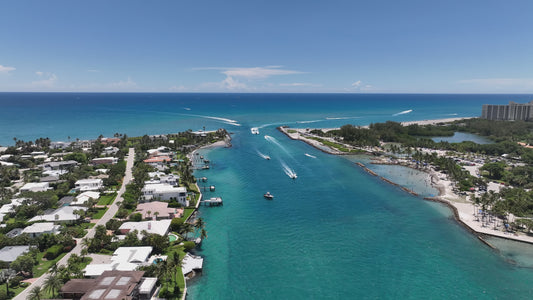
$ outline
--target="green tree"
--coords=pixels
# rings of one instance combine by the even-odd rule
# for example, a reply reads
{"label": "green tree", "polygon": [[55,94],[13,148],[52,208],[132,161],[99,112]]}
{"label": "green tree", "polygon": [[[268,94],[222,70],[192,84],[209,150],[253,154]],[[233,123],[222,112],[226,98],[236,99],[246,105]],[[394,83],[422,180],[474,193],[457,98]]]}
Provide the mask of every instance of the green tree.
{"label": "green tree", "polygon": [[54,296],[56,295],[56,294],[62,286],[63,282],[60,277],[58,273],[54,272],[54,273],[47,274],[49,275],[45,278],[43,285],[43,289]]}
{"label": "green tree", "polygon": [[30,291],[27,298],[29,300],[40,300],[42,296],[42,291],[40,286],[34,286]]}

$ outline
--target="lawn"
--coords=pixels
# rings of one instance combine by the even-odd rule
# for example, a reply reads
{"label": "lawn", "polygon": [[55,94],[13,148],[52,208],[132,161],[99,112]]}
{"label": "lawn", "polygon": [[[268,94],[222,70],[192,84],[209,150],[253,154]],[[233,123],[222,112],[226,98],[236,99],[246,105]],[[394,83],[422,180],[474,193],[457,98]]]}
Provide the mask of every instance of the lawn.
{"label": "lawn", "polygon": [[32,272],[33,270],[33,277],[39,277],[43,274],[47,272],[52,266],[53,265],[63,257],[67,254],[65,253],[61,254],[53,260],[47,260],[43,258],[45,252],[39,252],[36,257],[39,264],[34,266]]}
{"label": "lawn", "polygon": [[93,214],[92,219],[98,219],[102,218],[103,214],[104,215],[108,208],[98,208],[96,213]]}
{"label": "lawn", "polygon": [[195,209],[193,208],[185,208],[184,210],[184,214],[182,218],[183,220],[187,220],[188,217],[193,213]]}
{"label": "lawn", "polygon": [[106,194],[100,197],[99,201],[98,201],[97,205],[108,205],[112,204],[115,199],[117,195],[117,193],[112,193],[110,194]]}
{"label": "lawn", "polygon": [[[14,288],[10,287],[9,289],[10,295],[13,295],[13,297],[17,295],[21,292],[27,287],[25,286],[20,286],[20,285],[16,288]],[[0,284],[0,290],[6,291],[6,284]],[[23,284],[22,282],[21,285]]]}

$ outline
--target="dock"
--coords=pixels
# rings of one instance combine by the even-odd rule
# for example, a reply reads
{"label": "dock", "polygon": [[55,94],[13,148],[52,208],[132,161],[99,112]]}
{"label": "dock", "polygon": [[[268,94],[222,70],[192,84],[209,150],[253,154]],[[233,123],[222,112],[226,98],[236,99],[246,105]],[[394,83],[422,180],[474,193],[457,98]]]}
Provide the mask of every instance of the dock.
{"label": "dock", "polygon": [[200,201],[200,204],[206,206],[219,206],[223,205],[223,201],[221,197],[214,197],[209,199]]}

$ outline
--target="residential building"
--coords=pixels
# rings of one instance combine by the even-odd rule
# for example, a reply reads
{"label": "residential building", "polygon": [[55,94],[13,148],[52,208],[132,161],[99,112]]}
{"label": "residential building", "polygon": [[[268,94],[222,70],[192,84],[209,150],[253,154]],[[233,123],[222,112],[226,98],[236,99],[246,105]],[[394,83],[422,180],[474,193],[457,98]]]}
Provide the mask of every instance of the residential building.
{"label": "residential building", "polygon": [[153,202],[139,203],[137,206],[136,212],[141,213],[144,219],[152,218],[155,219],[167,219],[178,218],[182,216],[184,210],[181,208],[169,208],[167,202],[155,201]]}
{"label": "residential building", "polygon": [[517,103],[510,101],[508,105],[494,105],[484,104],[482,107],[482,118],[490,120],[508,120],[512,121],[519,120],[527,121],[529,120],[533,120],[533,100],[528,103]]}
{"label": "residential building", "polygon": [[71,142],[67,142],[58,141],[54,142],[51,142],[50,144],[50,148],[53,149],[64,149],[68,148],[71,144]]}
{"label": "residential building", "polygon": [[93,165],[108,164],[114,164],[118,163],[118,158],[112,157],[104,157],[100,158],[96,158],[92,159],[90,163]]}
{"label": "residential building", "polygon": [[75,182],[75,187],[78,191],[82,192],[87,191],[95,191],[99,190],[103,188],[103,180],[101,179],[82,179]]}
{"label": "residential building", "polygon": [[33,238],[37,237],[43,234],[55,234],[59,233],[61,227],[60,225],[56,225],[52,222],[43,222],[41,223],[35,223],[29,226],[28,226],[22,230],[21,234],[26,233],[30,235]]}
{"label": "residential building", "polygon": [[102,151],[104,154],[109,155],[115,154],[120,150],[116,147],[112,146],[107,146],[109,147],[105,147]]}
{"label": "residential building", "polygon": [[87,207],[73,206],[63,206],[46,214],[38,215],[27,221],[30,222],[37,222],[41,221],[65,223],[77,221],[80,217],[80,216],[74,213],[77,210],[87,210]]}
{"label": "residential building", "polygon": [[126,222],[122,224],[119,228],[119,230],[122,234],[126,234],[131,231],[137,230],[140,235],[142,231],[146,231],[148,233],[158,234],[163,236],[167,234],[170,226],[171,220],[160,220],[158,221],[153,221],[131,222]]}
{"label": "residential building", "polygon": [[48,182],[30,182],[32,183],[27,183],[22,187],[20,188],[20,192],[42,192],[47,191],[53,189],[50,187]]}
{"label": "residential building", "polygon": [[[97,279],[72,279],[65,284],[60,290],[60,294],[62,298],[76,300],[123,300],[150,299],[155,291],[155,282],[149,292],[147,291],[154,278],[147,278],[143,280],[143,271],[115,271],[105,271]],[[142,285],[146,279],[149,279],[148,284]]]}
{"label": "residential building", "polygon": [[28,252],[30,248],[30,246],[7,246],[1,249],[0,250],[0,261],[10,263],[14,261],[20,256]]}
{"label": "residential building", "polygon": [[150,181],[145,181],[145,184],[149,184],[164,183],[174,186],[175,186],[179,185],[179,181],[180,179],[179,175],[175,174],[166,174],[163,172],[149,172],[148,175],[150,177]]}
{"label": "residential building", "polygon": [[86,204],[89,199],[99,200],[100,194],[99,192],[91,191],[86,191],[76,196],[74,200],[70,202],[70,204],[68,205],[75,206],[81,206]]}
{"label": "residential building", "polygon": [[149,246],[145,246],[143,247],[119,247],[112,255],[107,263],[91,264],[87,265],[83,272],[85,277],[95,277],[100,276],[103,272],[115,270],[122,271],[135,271],[139,266],[148,264],[148,260],[153,248]]}
{"label": "residential building", "polygon": [[163,183],[157,184],[148,184],[143,187],[142,192],[141,200],[147,201],[151,201],[155,200],[164,201],[176,200],[177,201],[184,206],[188,206],[189,204],[186,198],[187,194],[187,191],[185,187],[176,187],[169,184]]}
{"label": "residential building", "polygon": [[69,160],[65,161],[57,161],[45,162],[45,163],[40,166],[42,166],[44,170],[65,170],[75,166],[79,164],[77,161],[72,160]]}

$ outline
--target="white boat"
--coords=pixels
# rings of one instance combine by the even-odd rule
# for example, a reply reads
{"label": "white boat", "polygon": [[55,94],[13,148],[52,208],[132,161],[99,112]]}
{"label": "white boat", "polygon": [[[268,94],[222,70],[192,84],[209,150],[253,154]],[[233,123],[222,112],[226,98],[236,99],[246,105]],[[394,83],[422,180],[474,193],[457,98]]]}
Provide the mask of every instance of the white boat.
{"label": "white boat", "polygon": [[265,198],[269,200],[271,200],[275,197],[269,192],[266,192],[264,195],[264,199]]}
{"label": "white boat", "polygon": [[290,178],[295,179],[297,178],[297,174],[295,173],[294,173],[290,175]]}
{"label": "white boat", "polygon": [[257,127],[253,127],[252,129],[251,127],[251,133],[257,135],[259,135],[259,129]]}
{"label": "white boat", "polygon": [[263,157],[267,160],[270,160],[271,159],[270,156],[267,155]]}

